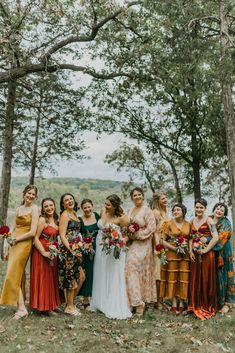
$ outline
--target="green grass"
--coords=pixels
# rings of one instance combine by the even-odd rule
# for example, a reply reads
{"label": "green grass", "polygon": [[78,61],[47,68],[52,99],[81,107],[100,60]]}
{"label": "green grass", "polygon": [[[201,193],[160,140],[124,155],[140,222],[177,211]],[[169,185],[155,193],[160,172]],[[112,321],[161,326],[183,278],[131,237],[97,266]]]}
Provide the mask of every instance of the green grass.
{"label": "green grass", "polygon": [[211,320],[201,321],[191,316],[176,317],[171,314],[149,308],[140,320],[135,318],[125,321],[108,320],[102,314],[83,311],[81,316],[73,318],[62,314],[55,314],[51,317],[45,317],[31,312],[28,318],[15,322],[10,318],[13,312],[11,309],[0,307],[0,353],[6,353],[10,352],[65,353],[87,352],[96,353],[136,352],[143,353],[147,352],[162,353],[189,353],[193,352],[208,353],[235,352],[235,338],[233,333],[235,325],[235,308],[224,317],[218,315]]}

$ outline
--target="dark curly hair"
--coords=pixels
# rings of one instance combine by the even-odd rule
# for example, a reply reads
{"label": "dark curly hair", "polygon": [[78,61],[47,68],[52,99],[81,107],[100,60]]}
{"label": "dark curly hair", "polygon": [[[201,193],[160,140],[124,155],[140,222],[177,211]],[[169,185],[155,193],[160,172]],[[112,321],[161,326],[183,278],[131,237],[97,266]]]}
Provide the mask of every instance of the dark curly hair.
{"label": "dark curly hair", "polygon": [[55,208],[53,216],[55,223],[58,224],[59,217],[56,211],[56,205],[54,199],[53,199],[49,197],[48,198],[44,198],[41,202],[41,214],[40,216],[45,218],[46,222],[48,221],[48,218],[45,212],[44,211],[43,206],[46,201],[50,201],[53,202]]}
{"label": "dark curly hair", "polygon": [[115,194],[111,194],[113,195],[108,196],[106,199],[110,201],[110,202],[114,208],[114,212],[115,216],[119,217],[123,215],[124,212],[121,206],[121,200],[119,196]]}
{"label": "dark curly hair", "polygon": [[75,199],[73,195],[74,194],[69,193],[65,193],[61,196],[60,201],[60,214],[62,214],[65,209],[63,203],[64,197],[68,195],[72,197],[74,201],[74,208],[73,208],[75,212],[79,209],[78,204]]}
{"label": "dark curly hair", "polygon": [[224,207],[225,213],[224,211],[224,216],[227,216],[228,214],[228,207],[225,203],[221,202],[219,202],[215,204],[212,211],[213,213],[218,206]]}
{"label": "dark curly hair", "polygon": [[178,207],[181,208],[183,216],[183,218],[185,218],[187,211],[187,209],[185,205],[180,203],[177,203],[173,205],[172,210],[172,214],[174,210],[177,206]]}

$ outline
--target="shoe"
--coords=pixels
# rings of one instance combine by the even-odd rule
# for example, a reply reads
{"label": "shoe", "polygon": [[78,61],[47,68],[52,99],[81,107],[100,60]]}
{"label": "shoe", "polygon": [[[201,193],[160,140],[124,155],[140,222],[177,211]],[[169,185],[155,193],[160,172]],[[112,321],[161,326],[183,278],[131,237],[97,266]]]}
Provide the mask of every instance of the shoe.
{"label": "shoe", "polygon": [[139,317],[143,315],[144,313],[145,308],[145,304],[141,304],[143,305],[138,305],[140,306],[136,307],[136,313]]}
{"label": "shoe", "polygon": [[183,307],[179,307],[179,311],[178,309],[179,313],[179,315],[182,315],[184,311],[184,308]]}
{"label": "shoe", "polygon": [[28,316],[28,312],[22,311],[17,311],[12,317],[13,320],[19,320],[25,318],[29,317]]}
{"label": "shoe", "polygon": [[176,313],[176,307],[171,307],[170,312],[174,313],[175,315]]}
{"label": "shoe", "polygon": [[75,308],[72,312],[68,312],[64,311],[64,314],[71,316],[75,316],[76,317],[81,315],[81,313],[76,309]]}

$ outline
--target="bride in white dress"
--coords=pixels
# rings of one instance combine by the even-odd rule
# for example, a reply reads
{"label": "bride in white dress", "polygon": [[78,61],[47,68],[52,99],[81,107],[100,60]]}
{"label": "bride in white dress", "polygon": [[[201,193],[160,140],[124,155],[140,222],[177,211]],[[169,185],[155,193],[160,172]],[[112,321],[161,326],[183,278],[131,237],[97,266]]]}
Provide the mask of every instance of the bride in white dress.
{"label": "bride in white dress", "polygon": [[99,232],[96,239],[96,253],[94,263],[94,274],[91,303],[90,302],[91,310],[98,310],[104,313],[106,317],[113,319],[127,319],[132,315],[129,307],[125,279],[125,264],[126,254],[122,251],[118,260],[114,258],[113,254],[106,255],[102,250],[101,244],[102,234],[102,230],[109,224],[113,224],[120,227],[125,227],[129,221],[128,217],[125,215],[120,205],[121,199],[116,195],[109,195],[106,200],[104,209],[101,212],[101,218],[98,223],[99,228]]}

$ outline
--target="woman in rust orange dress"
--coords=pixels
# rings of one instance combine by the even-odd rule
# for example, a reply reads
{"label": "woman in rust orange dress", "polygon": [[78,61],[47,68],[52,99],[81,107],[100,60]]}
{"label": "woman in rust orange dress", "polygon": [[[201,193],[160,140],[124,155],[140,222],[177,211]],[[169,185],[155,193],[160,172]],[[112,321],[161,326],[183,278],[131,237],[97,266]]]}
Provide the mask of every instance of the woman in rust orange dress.
{"label": "woman in rust orange dress", "polygon": [[188,243],[191,231],[191,226],[189,222],[184,219],[187,211],[186,207],[182,204],[177,203],[172,207],[173,219],[163,222],[160,229],[161,238],[164,246],[168,250],[166,254],[167,258],[167,263],[161,266],[161,274],[160,297],[170,299],[172,302],[171,312],[175,314],[177,313],[177,299],[179,299],[179,306],[178,310],[181,315],[184,307],[184,302],[188,300],[189,281],[190,271],[190,260],[188,250]]}
{"label": "woman in rust orange dress", "polygon": [[[206,213],[207,202],[203,199],[199,199],[195,201],[195,217],[192,221],[192,238],[189,244],[191,263],[190,295],[189,300],[188,312],[194,313],[199,318],[203,320],[210,318],[215,315],[217,308],[216,281],[216,274],[215,255],[212,249],[218,240],[218,235],[215,224],[212,219],[206,216],[205,211]],[[198,244],[202,244],[199,247]]]}
{"label": "woman in rust orange dress", "polygon": [[49,250],[49,244],[57,240],[58,230],[58,216],[56,212],[55,203],[53,199],[49,198],[42,199],[41,208],[41,216],[39,220],[35,240],[35,247],[33,251],[31,264],[30,285],[30,308],[37,309],[42,312],[54,311],[60,303],[58,281],[57,260]]}

